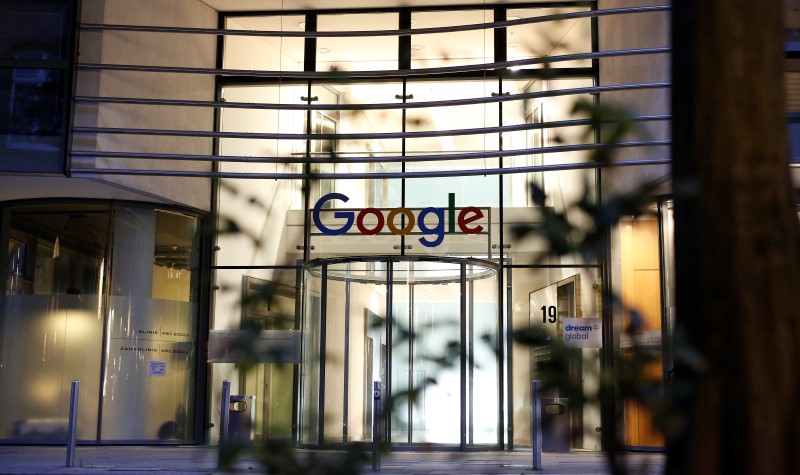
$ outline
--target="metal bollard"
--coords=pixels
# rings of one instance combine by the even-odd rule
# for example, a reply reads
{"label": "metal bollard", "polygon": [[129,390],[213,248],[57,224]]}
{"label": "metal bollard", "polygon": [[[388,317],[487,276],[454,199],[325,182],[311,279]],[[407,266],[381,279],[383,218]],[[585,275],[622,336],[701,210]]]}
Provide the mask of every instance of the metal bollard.
{"label": "metal bollard", "polygon": [[229,416],[230,394],[230,381],[224,380],[223,382],[221,400],[220,427],[220,434],[219,443],[220,447],[227,442],[228,436]]}
{"label": "metal bollard", "polygon": [[373,441],[372,471],[380,471],[380,453],[381,431],[382,412],[381,403],[381,381],[373,381],[373,425],[372,429]]}
{"label": "metal bollard", "polygon": [[537,380],[533,380],[531,388],[531,418],[532,462],[532,470],[542,470],[542,426],[541,411],[540,382]]}
{"label": "metal bollard", "polygon": [[223,459],[224,446],[228,438],[229,409],[230,399],[230,383],[227,379],[223,381],[221,400],[220,425],[220,431],[218,447],[218,467]]}
{"label": "metal bollard", "polygon": [[75,450],[77,435],[77,417],[79,397],[79,380],[73,380],[71,386],[70,406],[69,411],[66,462],[66,467],[74,467]]}

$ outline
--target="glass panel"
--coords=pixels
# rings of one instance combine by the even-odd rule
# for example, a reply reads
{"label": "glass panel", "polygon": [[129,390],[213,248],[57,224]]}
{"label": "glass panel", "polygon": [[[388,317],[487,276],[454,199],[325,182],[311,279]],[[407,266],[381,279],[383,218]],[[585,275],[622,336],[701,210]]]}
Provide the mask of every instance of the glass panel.
{"label": "glass panel", "polygon": [[414,407],[413,442],[448,443],[452,444],[459,443],[460,427],[460,417],[462,402],[460,393],[461,371],[457,364],[457,356],[452,352],[453,344],[461,347],[458,332],[460,325],[460,299],[459,284],[454,282],[441,285],[413,285],[413,330],[417,337],[413,344],[413,387],[421,392]]}
{"label": "glass panel", "polygon": [[[402,142],[399,138],[387,139],[354,138],[356,139],[323,140],[313,141],[311,148],[315,158],[330,159],[330,163],[315,164],[314,170],[324,172],[335,172],[339,174],[377,172],[386,171],[391,164],[377,162],[372,164],[350,163],[350,160],[371,157],[378,159],[382,156],[401,156]],[[398,109],[374,110],[315,111],[312,117],[312,133],[369,134],[402,132],[402,111]],[[402,83],[378,83],[374,84],[335,84],[312,86],[312,95],[318,98],[315,104],[339,104],[343,105],[393,103],[400,102],[394,97],[402,92]],[[313,185],[312,203],[326,192],[344,193],[349,199],[346,206],[362,208],[368,206],[382,207],[389,204],[389,186],[386,180],[369,183],[362,179],[344,180],[321,180]]]}
{"label": "glass panel", "polygon": [[61,148],[62,130],[61,72],[54,69],[16,69],[0,69],[0,99],[4,106],[0,108],[0,167],[3,171],[24,172],[63,172],[63,160],[60,153]]}
{"label": "glass panel", "polygon": [[325,387],[324,398],[324,442],[345,442],[344,435],[346,419],[345,414],[349,407],[345,375],[347,368],[346,353],[345,348],[351,335],[345,330],[350,330],[349,321],[349,310],[346,306],[347,299],[348,285],[345,281],[331,278],[332,273],[341,272],[341,268],[337,266],[330,266],[328,270],[326,301],[324,303],[327,312],[325,330],[326,334],[324,359],[325,363],[324,383]]}
{"label": "glass panel", "polygon": [[[539,149],[545,147],[591,143],[595,142],[593,132],[589,126],[551,127],[550,123],[585,118],[575,116],[573,112],[575,103],[579,101],[593,102],[592,96],[585,94],[577,95],[573,94],[506,102],[503,107],[503,126],[529,125],[533,128],[503,134],[503,145],[505,150]],[[534,205],[531,199],[529,184],[535,183],[550,195],[558,194],[553,188],[559,183],[553,180],[559,175],[539,172],[511,174],[507,182],[510,186],[510,199],[505,206],[514,207],[529,207]],[[552,91],[585,87],[591,87],[593,83],[590,79],[561,79],[559,80],[503,81],[504,89],[513,95]],[[588,162],[591,152],[585,151],[555,153],[534,153],[509,157],[505,161],[506,166],[515,167],[526,167],[570,163]],[[551,205],[552,199],[546,204]]]}
{"label": "glass panel", "polygon": [[[316,173],[333,173],[342,172],[342,165],[337,164],[341,146],[338,140],[331,138],[329,136],[340,133],[341,112],[337,110],[323,110],[321,111],[312,111],[310,115],[311,124],[307,124],[308,114],[305,118],[304,130],[313,135],[328,135],[329,137],[310,141],[308,148],[311,158],[322,161],[311,163],[311,172]],[[315,98],[314,103],[330,105],[336,105],[340,103],[341,92],[332,86],[311,86],[311,97]],[[322,197],[337,190],[337,180],[322,178],[316,178],[311,181],[310,186],[311,191],[310,196],[312,205]],[[322,207],[331,207],[332,203],[327,203]],[[305,150],[302,156],[305,156]]]}
{"label": "glass panel", "polygon": [[[354,406],[350,414],[349,428],[352,432],[350,440],[372,441],[373,407],[373,382],[378,381],[382,384],[382,394],[385,394],[387,363],[388,359],[386,333],[386,276],[384,263],[363,263],[352,265],[364,268],[360,273],[374,281],[353,282],[352,287],[351,310],[354,340],[350,345],[352,367],[350,374],[351,400]],[[350,270],[358,275],[359,271]],[[357,431],[361,433],[360,439]]]}
{"label": "glass panel", "polygon": [[[372,380],[382,380],[386,371],[385,342],[381,315],[385,315],[385,272],[376,271],[376,263],[355,263],[329,265],[328,272],[326,355],[325,406],[325,439],[329,442],[343,442],[371,440],[372,408]],[[377,267],[384,267],[378,262]]]}
{"label": "glass panel", "polygon": [[[499,108],[497,104],[471,104],[439,107],[411,108],[407,111],[406,126],[408,132],[443,131],[497,127],[499,123]],[[499,134],[478,133],[435,137],[411,138],[406,140],[406,155],[412,156],[417,155],[479,152],[499,150]],[[494,93],[498,92],[498,81],[479,81],[408,82],[407,92],[414,97],[407,101],[411,103],[433,102],[490,97]],[[491,168],[497,166],[497,159],[476,160],[477,163],[464,164],[461,159],[436,163],[422,162],[418,165],[409,164],[410,170],[440,169]],[[416,203],[406,203],[410,205],[426,202],[427,196],[414,196]],[[490,194],[492,201],[497,202],[496,193]]]}
{"label": "glass panel", "polygon": [[[458,201],[467,201],[474,206],[497,206],[499,202],[499,181],[497,177],[480,175],[446,178],[430,178],[407,181],[406,207],[422,207],[445,200],[448,192],[458,193]],[[429,108],[409,109],[406,121],[408,132],[427,131],[441,131],[495,127],[499,125],[499,107],[495,104],[479,104]],[[499,134],[465,134],[444,137],[412,138],[406,140],[406,155],[412,156],[434,154],[466,153],[499,150]],[[408,83],[408,90],[413,96],[412,102],[442,101],[488,97],[497,90],[497,81],[461,81],[457,82],[440,82]],[[463,159],[433,162],[408,162],[407,171],[458,170],[492,169],[498,166],[498,158],[468,160]]]}
{"label": "glass panel", "polygon": [[[328,71],[333,70],[344,71],[395,70],[398,66],[398,36],[389,36],[357,37],[321,37],[317,39],[317,71]],[[398,26],[398,13],[367,13],[359,14],[323,15],[318,16],[318,32],[363,30],[371,31],[380,30],[396,30]]]}
{"label": "glass panel", "polygon": [[[574,54],[591,52],[591,20],[587,18],[578,18],[513,26],[508,28],[507,35],[507,57],[509,61]],[[588,11],[588,7],[569,7],[571,8],[545,9],[541,8],[529,9],[508,9],[507,14],[507,20],[523,19],[565,13]],[[591,60],[576,60],[524,66],[515,69],[551,67],[549,68],[584,67],[591,67]]]}
{"label": "glass panel", "polygon": [[411,287],[409,274],[411,263],[405,262],[394,263],[394,272],[392,278],[392,294],[391,309],[392,313],[391,344],[391,377],[390,396],[393,403],[390,416],[391,430],[390,439],[392,443],[399,444],[410,443],[413,425],[413,406],[411,402],[411,393],[414,387],[414,376],[412,368],[412,350],[413,340],[411,336],[411,313],[409,307],[412,297],[413,288]]}
{"label": "glass panel", "polygon": [[78,413],[78,440],[96,440],[103,331],[103,293],[108,266],[107,254],[109,219],[108,208],[94,206],[38,206],[14,209],[3,217],[5,225],[1,244],[6,248],[4,297],[0,319],[0,397],[5,407],[0,413],[0,439],[34,442],[64,443],[66,439],[71,380],[80,380],[80,401]]}
{"label": "glass panel", "polygon": [[113,257],[115,267],[126,270],[113,274],[108,321],[108,351],[103,396],[103,416],[101,434],[102,440],[191,440],[194,435],[193,417],[196,369],[195,363],[197,320],[199,229],[196,219],[178,214],[150,209],[118,208],[115,212],[115,228]]}
{"label": "glass panel", "polygon": [[[294,366],[290,363],[269,362],[256,364],[245,374],[240,374],[241,378],[239,388],[241,394],[255,396],[255,417],[254,438],[258,441],[274,439],[291,439],[293,422]],[[242,278],[242,295],[245,299],[241,306],[241,326],[247,328],[258,328],[263,330],[289,332],[295,330],[295,322],[296,292],[293,280],[290,285],[245,275]],[[281,279],[278,274],[274,278]]]}
{"label": "glass panel", "polygon": [[[293,134],[305,132],[305,111],[289,110],[222,108],[220,130],[224,132],[257,133],[273,133]],[[228,155],[246,157],[291,157],[305,152],[305,142],[301,140],[222,138],[220,142],[220,155]],[[294,104],[301,103],[301,97],[306,95],[308,86],[295,84],[277,86],[273,85],[225,87],[221,95],[225,101],[261,104]],[[297,172],[302,169],[297,164],[285,163],[278,165],[271,163],[264,164],[250,163],[222,163],[222,170],[231,172],[242,171],[269,173],[284,172]]]}
{"label": "glass panel", "polygon": [[[427,207],[448,208],[451,192],[457,209],[453,217],[446,213],[447,231],[438,245],[430,246],[418,240],[424,236],[429,244],[439,238],[440,233],[430,233],[418,227],[417,234],[407,241],[407,252],[427,254],[468,255],[486,257],[489,250],[489,208],[500,206],[500,178],[496,175],[472,175],[406,179],[406,206],[410,208],[423,208]],[[408,131],[442,131],[496,127],[499,123],[499,109],[497,104],[476,104],[431,108],[409,109],[407,121]],[[478,153],[500,149],[499,134],[464,134],[445,137],[411,138],[406,141],[407,156],[422,156],[432,154],[443,154]],[[412,102],[443,101],[487,97],[497,90],[497,81],[461,81],[457,82],[439,82],[409,83],[408,89],[414,96]],[[449,171],[493,169],[499,166],[499,158],[445,160],[439,161],[408,161],[406,168],[409,172]],[[482,232],[474,235],[461,231],[461,226],[455,223],[463,207],[480,207],[482,216],[469,225],[470,229],[483,228]],[[444,225],[429,214],[426,229],[435,229],[437,224]]]}
{"label": "glass panel", "polygon": [[[304,44],[304,39],[296,37],[238,36],[231,35],[223,37],[225,41],[224,52],[224,69],[280,71],[299,71],[303,70]],[[251,17],[232,17],[226,18],[226,29],[233,30],[252,30],[298,32],[303,30],[304,16],[253,16]]]}
{"label": "glass panel", "polygon": [[303,334],[303,350],[301,367],[301,385],[299,426],[300,434],[299,441],[303,444],[316,444],[321,442],[318,438],[320,381],[320,329],[322,277],[320,268],[315,268],[304,271]]}
{"label": "glass panel", "polygon": [[[325,257],[350,255],[355,245],[363,255],[399,253],[400,238],[389,231],[387,226],[379,226],[378,213],[385,218],[387,214],[386,208],[400,205],[400,193],[395,191],[400,180],[328,179],[322,178],[311,182],[311,206],[328,193],[344,194],[348,199],[338,198],[320,204],[320,219],[329,229],[337,230],[346,225],[346,218],[337,219],[334,214],[340,210],[346,213],[353,213],[353,225],[341,236],[324,235],[313,225],[311,236],[311,257]],[[350,173],[370,173],[392,171],[400,165],[392,162],[351,163],[352,160],[366,157],[401,156],[402,144],[401,139],[379,139],[358,138],[342,140],[315,140],[310,143],[314,159],[322,161],[311,166],[314,171],[322,173],[334,173],[345,176]],[[398,133],[402,131],[402,110],[370,110],[314,111],[312,118],[312,133],[370,134],[375,133]],[[402,85],[397,83],[382,83],[378,84],[335,84],[312,87],[312,96],[317,97],[319,104],[364,104],[397,102],[394,96],[402,93]],[[364,208],[384,209],[365,214],[361,219],[356,219]],[[369,230],[366,234],[360,230],[359,224]],[[377,234],[371,234],[374,229]]]}
{"label": "glass panel", "polygon": [[[529,225],[541,222],[541,212],[534,207],[506,208],[504,214],[504,248],[506,255],[513,259],[514,264],[588,265],[596,262],[586,262],[582,256],[577,254],[553,255],[548,252],[549,244],[541,234],[533,233],[520,239],[515,236],[514,229],[517,225]],[[566,213],[568,221],[580,228],[583,224],[589,230],[590,221],[583,212],[573,206],[588,193],[590,202],[594,201],[596,194],[596,172],[592,170],[565,170],[544,172],[543,181],[548,197],[547,206],[560,213]]]}
{"label": "glass panel", "polygon": [[[467,31],[412,35],[411,44],[411,68],[416,69],[468,65],[478,65],[493,62],[494,40],[493,30],[476,29]],[[489,10],[466,10],[464,11],[420,12],[412,12],[412,29],[428,28],[491,23],[493,19],[493,12]]]}
{"label": "glass panel", "polygon": [[[218,263],[225,265],[282,265],[302,256],[303,234],[303,185],[301,180],[247,179],[225,179],[220,182],[219,204],[220,230],[229,229],[228,221],[233,221],[242,232],[217,234],[217,244],[220,248],[217,254]],[[305,132],[304,111],[223,108],[221,113],[220,130],[224,132],[301,134]],[[302,157],[305,152],[305,142],[301,140],[282,140],[224,138],[219,140],[220,155],[243,157]],[[307,93],[307,86],[303,85],[225,87],[222,93],[224,100],[231,102],[299,104],[301,97]],[[303,165],[299,163],[243,163],[220,163],[220,171],[248,173],[302,173]],[[276,229],[282,230],[284,235],[274,234]]]}
{"label": "glass panel", "polygon": [[[549,127],[550,123],[585,118],[575,116],[573,110],[577,101],[594,101],[589,94],[572,95],[545,97],[508,102],[503,105],[503,125],[512,126],[516,125],[539,124],[539,127],[503,134],[503,148],[507,150],[537,149],[545,147],[594,143],[594,134],[589,126],[563,127]],[[510,190],[510,199],[507,206],[516,207],[533,207],[529,184],[534,182],[547,193],[550,198],[546,204],[553,207],[559,181],[553,181],[559,175],[540,172],[514,174],[506,178],[506,183]],[[514,156],[505,160],[505,165],[513,167],[525,167],[571,163],[581,163],[589,160],[591,152],[585,151],[554,153],[535,153]],[[523,94],[571,89],[592,86],[592,81],[588,79],[558,79],[560,80],[510,81],[503,81],[503,88],[512,94]]]}
{"label": "glass panel", "polygon": [[497,356],[499,339],[503,337],[498,334],[498,284],[495,272],[486,274],[486,269],[480,266],[468,265],[466,273],[469,278],[467,282],[467,333],[468,373],[467,377],[468,399],[467,406],[468,444],[496,444],[498,440],[498,422],[500,402],[499,395],[499,364]]}
{"label": "glass panel", "polygon": [[461,396],[461,374],[459,358],[460,338],[460,307],[459,266],[455,264],[410,262],[395,264],[393,314],[395,318],[392,347],[392,397],[398,397],[392,417],[392,443],[433,443],[460,444]]}
{"label": "glass panel", "polygon": [[67,0],[41,1],[32,2],[28,0],[5,0],[0,5],[0,59],[51,60],[63,59],[65,52],[64,37],[65,39],[69,4]]}

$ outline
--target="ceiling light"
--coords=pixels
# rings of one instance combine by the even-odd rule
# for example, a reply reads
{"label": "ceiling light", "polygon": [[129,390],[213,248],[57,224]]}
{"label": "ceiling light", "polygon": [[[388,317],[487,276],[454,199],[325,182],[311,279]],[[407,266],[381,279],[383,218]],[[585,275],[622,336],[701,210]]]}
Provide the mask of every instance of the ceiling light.
{"label": "ceiling light", "polygon": [[413,19],[412,18],[410,22],[411,26],[413,26],[417,24],[417,20]]}
{"label": "ceiling light", "polygon": [[509,42],[507,46],[510,48],[518,48],[520,45],[520,43],[515,42],[511,42],[510,44]]}
{"label": "ceiling light", "polygon": [[304,30],[306,26],[306,23],[304,22],[302,22],[298,24],[298,26],[299,28]]}
{"label": "ceiling light", "polygon": [[521,18],[518,16],[509,16],[508,18],[507,16],[507,21],[511,21],[518,20]]}
{"label": "ceiling light", "polygon": [[423,45],[413,45],[412,44],[411,49],[417,51],[424,49],[426,47]]}
{"label": "ceiling light", "polygon": [[322,47],[318,49],[318,52],[324,54],[329,52],[331,50],[328,48]]}

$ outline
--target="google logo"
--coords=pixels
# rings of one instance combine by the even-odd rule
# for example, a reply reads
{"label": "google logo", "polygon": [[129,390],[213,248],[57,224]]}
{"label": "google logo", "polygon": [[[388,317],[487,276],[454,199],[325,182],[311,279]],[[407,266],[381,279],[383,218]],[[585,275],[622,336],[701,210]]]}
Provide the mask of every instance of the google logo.
{"label": "google logo", "polygon": [[[350,197],[340,193],[330,193],[321,197],[316,203],[313,209],[312,215],[315,226],[325,235],[334,236],[342,235],[348,232],[354,224],[362,235],[375,235],[381,233],[386,226],[391,234],[400,235],[408,235],[416,226],[425,235],[419,239],[420,243],[427,247],[435,247],[441,244],[446,234],[455,234],[457,225],[462,234],[477,234],[482,232],[484,228],[480,225],[470,225],[485,216],[480,208],[470,206],[455,210],[455,193],[448,193],[449,203],[447,208],[428,207],[420,210],[416,217],[410,208],[400,207],[389,210],[388,215],[384,218],[384,212],[376,208],[365,208],[359,211],[337,211],[333,213],[334,218],[343,220],[340,226],[335,228],[329,228],[322,223],[320,215],[324,205],[330,201],[337,200],[346,203]],[[377,222],[367,224],[364,219],[369,216],[373,216]],[[405,221],[400,220],[402,228],[397,226],[397,220],[398,215],[405,217]],[[429,224],[425,219],[433,215],[433,225]],[[448,219],[444,220],[447,212]]]}

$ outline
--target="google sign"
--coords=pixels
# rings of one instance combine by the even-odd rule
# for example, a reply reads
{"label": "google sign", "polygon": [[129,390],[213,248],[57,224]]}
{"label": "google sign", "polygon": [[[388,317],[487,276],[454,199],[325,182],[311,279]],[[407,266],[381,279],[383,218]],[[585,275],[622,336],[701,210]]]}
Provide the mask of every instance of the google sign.
{"label": "google sign", "polygon": [[[333,213],[334,218],[341,220],[338,227],[332,228],[325,226],[322,222],[320,215],[326,203],[336,200],[346,203],[350,197],[340,193],[330,193],[321,197],[314,206],[312,215],[315,226],[325,235],[336,236],[346,234],[354,225],[362,235],[375,235],[381,233],[385,226],[392,235],[409,235],[416,225],[424,235],[418,241],[426,247],[435,247],[441,244],[446,234],[456,234],[456,225],[462,234],[477,234],[483,231],[483,225],[470,225],[485,216],[480,208],[471,206],[455,210],[455,193],[449,193],[449,203],[447,208],[428,207],[420,210],[416,216],[411,209],[403,207],[395,208],[388,211],[388,215],[384,218],[384,212],[376,208],[365,208],[359,211],[337,211]],[[370,220],[365,221],[368,216],[374,217],[374,223]],[[397,219],[399,215],[405,217],[405,221]],[[397,220],[403,223],[398,228]],[[445,221],[445,213],[449,219]]]}

